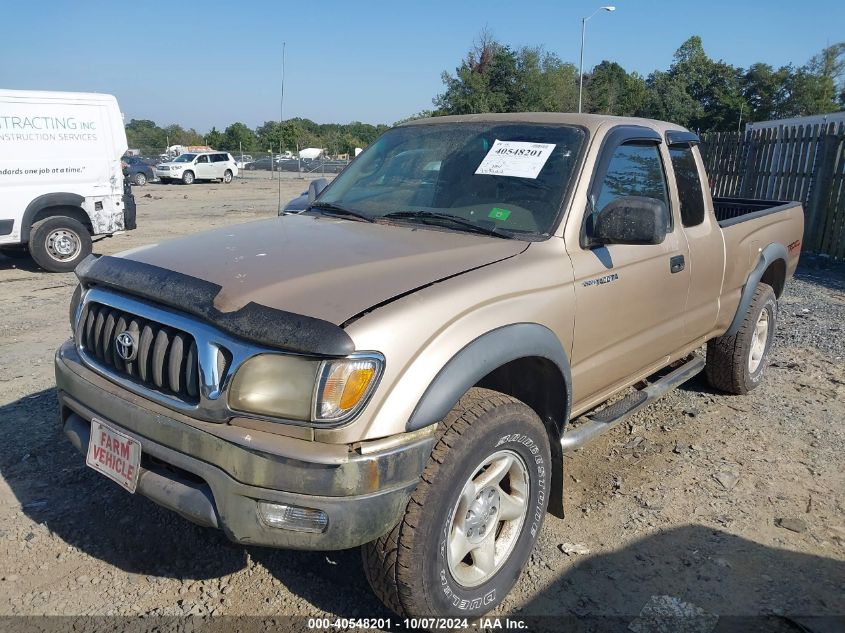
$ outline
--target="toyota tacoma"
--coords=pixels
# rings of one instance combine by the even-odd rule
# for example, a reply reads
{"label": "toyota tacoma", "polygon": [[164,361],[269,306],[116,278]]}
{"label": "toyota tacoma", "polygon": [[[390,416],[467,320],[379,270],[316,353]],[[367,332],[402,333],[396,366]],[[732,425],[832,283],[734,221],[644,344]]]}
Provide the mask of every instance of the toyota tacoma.
{"label": "toyota tacoma", "polygon": [[563,516],[563,457],[701,371],[719,390],[742,395],[758,385],[767,367],[778,318],[778,299],[798,263],[804,217],[799,203],[711,197],[696,135],[676,125],[644,119],[551,113],[446,116],[412,121],[386,132],[327,186],[312,186],[305,210],[82,261],[70,313],[73,337],[58,350],[55,364],[63,430],[94,470],[199,524],[222,529],[235,543],[325,551],[363,545],[363,562],[372,587],[388,607],[405,616],[478,616],[494,608],[513,587],[540,533],[547,512]]}

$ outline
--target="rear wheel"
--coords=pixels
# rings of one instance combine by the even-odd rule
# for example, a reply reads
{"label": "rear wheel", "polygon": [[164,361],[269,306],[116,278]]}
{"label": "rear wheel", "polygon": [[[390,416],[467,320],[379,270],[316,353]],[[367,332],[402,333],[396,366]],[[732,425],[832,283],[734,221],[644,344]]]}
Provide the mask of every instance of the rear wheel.
{"label": "rear wheel", "polygon": [[182,184],[189,185],[194,183],[195,179],[194,173],[190,171],[184,171],[182,178]]}
{"label": "rear wheel", "polygon": [[51,272],[71,272],[79,262],[90,254],[92,250],[92,244],[91,237],[86,227],[71,217],[57,216],[40,220],[33,225],[30,233],[29,250],[34,261],[42,268]]}
{"label": "rear wheel", "polygon": [[364,568],[370,584],[382,601],[401,616],[446,616],[477,617],[495,608],[514,586],[539,534],[546,511],[551,460],[548,436],[536,413],[518,400],[493,391],[472,388],[442,423],[440,436],[419,483],[408,504],[403,520],[383,537],[363,547]]}
{"label": "rear wheel", "polygon": [[223,183],[224,183],[228,184],[232,182],[233,178],[233,174],[231,170],[226,170],[223,177]]}
{"label": "rear wheel", "polygon": [[755,290],[753,297],[739,329],[735,335],[719,337],[708,342],[707,350],[706,373],[708,380],[713,387],[729,393],[744,394],[755,388],[760,383],[769,359],[777,321],[777,300],[773,290],[768,284],[760,283]]}
{"label": "rear wheel", "polygon": [[134,184],[138,186],[144,186],[147,181],[146,175],[142,172],[137,172],[134,177]]}

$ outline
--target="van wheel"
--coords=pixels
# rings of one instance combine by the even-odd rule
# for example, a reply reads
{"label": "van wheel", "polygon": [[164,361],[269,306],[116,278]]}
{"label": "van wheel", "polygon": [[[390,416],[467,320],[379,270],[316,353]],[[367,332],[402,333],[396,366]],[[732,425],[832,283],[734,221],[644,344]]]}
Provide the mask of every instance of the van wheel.
{"label": "van wheel", "polygon": [[146,184],[147,180],[145,174],[142,172],[137,172],[134,179],[134,184],[138,186],[143,186]]}
{"label": "van wheel", "polygon": [[68,272],[73,271],[77,264],[92,252],[92,244],[91,237],[86,227],[76,220],[68,217],[58,216],[44,219],[33,224],[30,234],[29,249],[33,260],[42,268],[51,272]]}
{"label": "van wheel", "polygon": [[182,178],[182,184],[189,185],[193,183],[195,179],[194,173],[190,171],[184,171]]}
{"label": "van wheel", "polygon": [[28,248],[24,245],[12,246],[0,247],[0,254],[11,259],[22,259],[27,258],[30,256]]}
{"label": "van wheel", "polygon": [[222,179],[223,183],[228,184],[232,182],[233,178],[233,174],[231,170],[226,170]]}
{"label": "van wheel", "polygon": [[546,513],[551,459],[548,434],[536,413],[520,401],[497,392],[475,388],[466,393],[441,424],[438,441],[409,502],[402,521],[381,538],[363,546],[364,569],[371,586],[383,603],[401,616],[444,616],[477,617],[495,608],[514,586],[535,544]]}
{"label": "van wheel", "polygon": [[738,394],[745,394],[759,385],[768,362],[777,322],[777,301],[773,289],[767,284],[759,283],[755,291],[747,312],[736,335],[719,337],[708,342],[706,364],[706,374],[709,382],[713,387],[729,393]]}

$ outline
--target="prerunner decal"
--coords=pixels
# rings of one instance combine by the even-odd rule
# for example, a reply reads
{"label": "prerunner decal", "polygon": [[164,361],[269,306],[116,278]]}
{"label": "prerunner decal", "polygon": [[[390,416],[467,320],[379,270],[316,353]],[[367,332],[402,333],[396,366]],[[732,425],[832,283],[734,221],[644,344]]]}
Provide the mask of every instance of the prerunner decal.
{"label": "prerunner decal", "polygon": [[497,139],[474,173],[478,175],[496,175],[536,179],[556,145],[555,144],[514,141],[502,141]]}

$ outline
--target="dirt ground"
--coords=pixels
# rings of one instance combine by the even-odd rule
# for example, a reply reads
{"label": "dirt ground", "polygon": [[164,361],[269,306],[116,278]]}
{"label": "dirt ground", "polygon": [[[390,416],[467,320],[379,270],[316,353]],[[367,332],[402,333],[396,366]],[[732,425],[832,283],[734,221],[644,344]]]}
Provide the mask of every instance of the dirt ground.
{"label": "dirt ground", "polygon": [[[804,262],[782,298],[776,351],[762,386],[747,396],[726,396],[712,391],[700,376],[566,461],[567,519],[548,518],[529,566],[498,612],[522,617],[595,618],[595,630],[648,631],[649,613],[695,613],[715,616],[768,616],[767,627],[785,626],[784,630],[815,630],[811,616],[845,616],[845,267],[816,259]],[[53,351],[70,335],[66,310],[75,281],[73,274],[45,274],[31,264],[0,257],[0,480],[0,614],[129,615],[329,615],[368,617],[388,615],[369,591],[356,550],[331,553],[279,551],[233,545],[218,531],[197,527],[141,497],[132,496],[90,469],[61,434],[57,421],[52,364]],[[107,254],[208,228],[276,216],[279,186],[262,174],[230,184],[152,185],[135,189],[139,212],[137,230],[95,243],[95,252]],[[282,180],[282,199],[288,200],[307,188],[307,180]]]}

